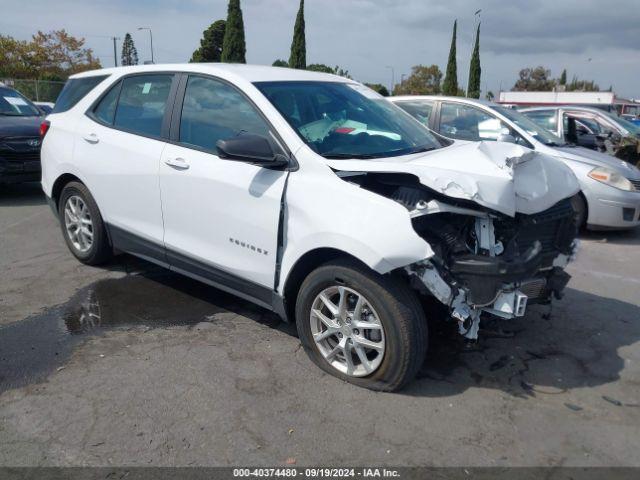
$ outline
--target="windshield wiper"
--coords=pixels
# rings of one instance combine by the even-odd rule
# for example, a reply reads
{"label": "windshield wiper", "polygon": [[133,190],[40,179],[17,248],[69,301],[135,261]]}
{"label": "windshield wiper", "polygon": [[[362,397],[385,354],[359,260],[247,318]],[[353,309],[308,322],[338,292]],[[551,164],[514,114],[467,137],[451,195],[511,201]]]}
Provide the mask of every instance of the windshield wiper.
{"label": "windshield wiper", "polygon": [[405,154],[411,154],[422,153],[432,151],[437,149],[437,147],[422,147],[411,150]]}
{"label": "windshield wiper", "polygon": [[337,153],[328,153],[326,154],[322,154],[323,157],[329,159],[370,159],[377,158],[377,155],[367,154],[359,154]]}

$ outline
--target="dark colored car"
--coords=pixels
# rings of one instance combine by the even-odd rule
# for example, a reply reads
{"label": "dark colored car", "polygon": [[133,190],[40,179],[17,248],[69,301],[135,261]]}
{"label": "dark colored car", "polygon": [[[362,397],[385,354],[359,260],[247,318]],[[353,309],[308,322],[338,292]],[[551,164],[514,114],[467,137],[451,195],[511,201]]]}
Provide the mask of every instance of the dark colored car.
{"label": "dark colored car", "polygon": [[0,86],[0,184],[36,181],[40,181],[41,172],[40,155],[41,140],[40,135],[40,126],[44,117],[43,112],[25,97],[15,90],[4,86]]}

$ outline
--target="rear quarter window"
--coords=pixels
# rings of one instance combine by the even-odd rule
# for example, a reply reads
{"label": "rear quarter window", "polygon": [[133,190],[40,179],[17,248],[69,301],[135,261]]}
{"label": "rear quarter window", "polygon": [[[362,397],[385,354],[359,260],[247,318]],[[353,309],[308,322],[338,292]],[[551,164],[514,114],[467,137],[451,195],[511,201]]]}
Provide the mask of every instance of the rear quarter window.
{"label": "rear quarter window", "polygon": [[94,76],[71,79],[67,81],[63,89],[57,99],[53,108],[52,113],[59,113],[67,111],[72,108],[94,88],[110,75],[100,75],[98,76]]}

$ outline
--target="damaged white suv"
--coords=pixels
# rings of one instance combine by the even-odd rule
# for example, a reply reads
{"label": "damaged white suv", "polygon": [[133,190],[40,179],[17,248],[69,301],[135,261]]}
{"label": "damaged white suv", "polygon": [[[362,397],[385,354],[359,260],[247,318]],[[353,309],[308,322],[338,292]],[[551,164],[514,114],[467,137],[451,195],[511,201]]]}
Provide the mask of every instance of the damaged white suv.
{"label": "damaged white suv", "polygon": [[557,160],[511,144],[449,144],[433,135],[403,111],[357,82],[330,75],[279,68],[215,64],[190,64],[115,68],[73,75],[43,127],[42,186],[59,218],[63,235],[72,253],[85,264],[104,263],[114,251],[128,252],[233,293],[296,322],[301,342],[312,360],[326,372],[358,385],[379,390],[397,390],[412,378],[422,364],[427,346],[427,325],[420,295],[433,296],[445,305],[464,336],[475,338],[482,313],[508,319],[524,315],[528,302],[547,302],[561,293],[570,277],[562,270],[574,253],[576,232],[570,198],[580,188],[571,171]]}

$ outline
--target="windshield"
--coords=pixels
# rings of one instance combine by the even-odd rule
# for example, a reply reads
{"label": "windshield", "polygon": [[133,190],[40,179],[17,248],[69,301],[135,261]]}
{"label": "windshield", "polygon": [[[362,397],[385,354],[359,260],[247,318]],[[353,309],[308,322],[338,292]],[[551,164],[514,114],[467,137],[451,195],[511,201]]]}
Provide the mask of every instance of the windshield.
{"label": "windshield", "polygon": [[623,118],[609,112],[602,112],[620,126],[625,129],[629,132],[634,135],[640,135],[640,126],[637,125]]}
{"label": "windshield", "polygon": [[0,88],[0,116],[40,116],[41,112],[28,100],[15,90],[4,88]]}
{"label": "windshield", "polygon": [[492,109],[504,116],[537,140],[545,145],[553,147],[566,145],[566,142],[542,127],[526,116],[516,110],[505,107],[501,107],[493,106]]}
{"label": "windshield", "polygon": [[255,85],[278,110],[306,143],[317,153],[327,158],[377,158],[402,155],[432,150],[442,146],[434,136],[406,113],[367,87],[354,83],[323,82],[311,81],[283,81],[281,82],[260,82]]}

